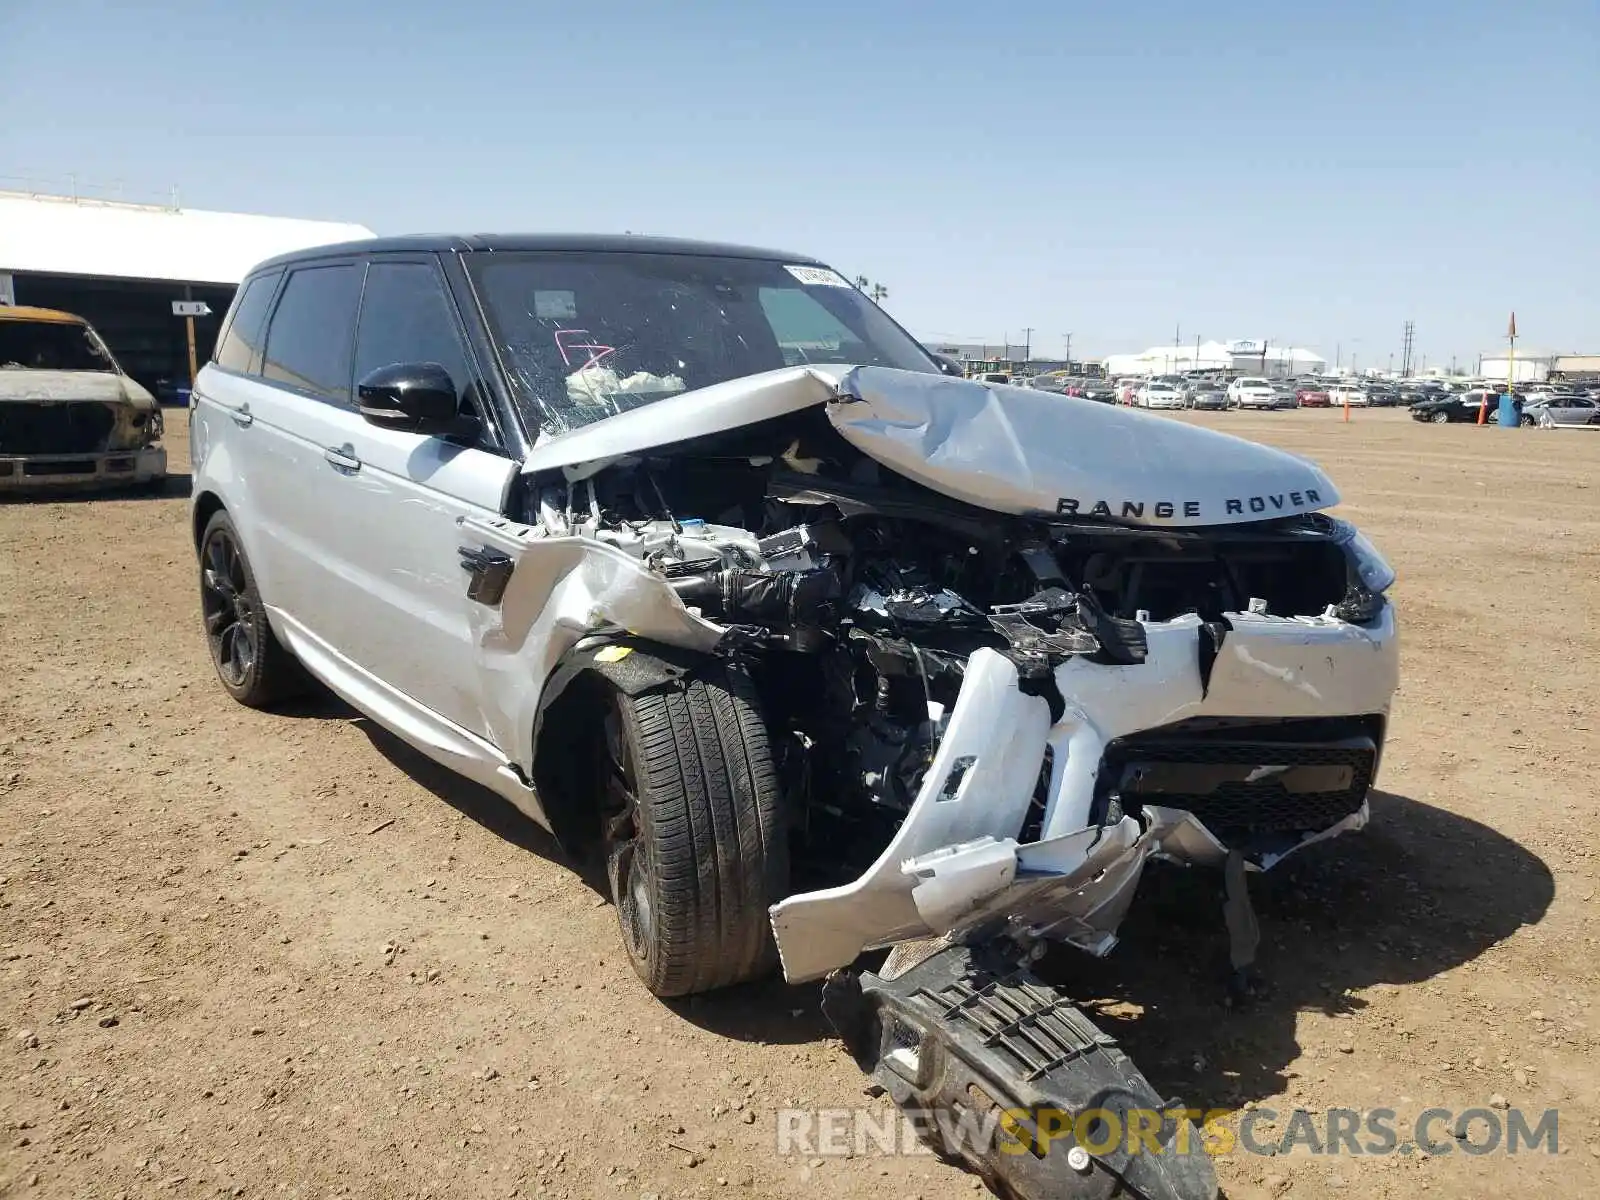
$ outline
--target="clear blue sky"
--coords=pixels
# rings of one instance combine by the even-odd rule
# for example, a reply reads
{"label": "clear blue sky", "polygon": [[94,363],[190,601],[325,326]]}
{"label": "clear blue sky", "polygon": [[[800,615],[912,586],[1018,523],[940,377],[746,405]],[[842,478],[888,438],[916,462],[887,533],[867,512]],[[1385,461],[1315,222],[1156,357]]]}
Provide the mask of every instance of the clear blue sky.
{"label": "clear blue sky", "polygon": [[187,206],[362,221],[381,233],[448,230],[624,230],[752,242],[808,252],[889,286],[888,309],[921,336],[998,340],[1033,325],[1035,348],[1106,354],[1172,339],[1272,337],[1383,365],[1411,317],[1430,364],[1500,346],[1510,308],[1529,348],[1600,350],[1600,4],[1595,0],[1213,3],[878,3],[862,0],[547,3],[469,0],[295,0],[220,4],[186,0],[0,0],[0,176],[67,176],[156,195],[176,183]]}

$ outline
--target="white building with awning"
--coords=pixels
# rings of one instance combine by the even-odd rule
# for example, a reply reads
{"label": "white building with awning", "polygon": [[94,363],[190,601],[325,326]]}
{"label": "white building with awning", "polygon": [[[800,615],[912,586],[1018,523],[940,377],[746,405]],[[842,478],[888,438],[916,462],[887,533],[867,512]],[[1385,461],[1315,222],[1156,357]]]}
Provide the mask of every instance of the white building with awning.
{"label": "white building with awning", "polygon": [[1241,339],[1230,341],[1203,341],[1196,344],[1157,345],[1136,354],[1113,354],[1104,358],[1106,374],[1114,376],[1180,374],[1193,371],[1209,371],[1254,374],[1270,377],[1286,377],[1326,372],[1327,363],[1324,357],[1306,348],[1274,345],[1260,340]]}
{"label": "white building with awning", "polygon": [[198,358],[209,358],[220,323],[240,280],[258,261],[311,246],[368,239],[373,231],[360,224],[234,213],[36,193],[0,191],[0,303],[61,309],[89,319],[109,345],[125,370],[158,395],[164,382],[188,381],[185,323],[173,317],[173,301],[202,302],[210,313],[195,320]]}

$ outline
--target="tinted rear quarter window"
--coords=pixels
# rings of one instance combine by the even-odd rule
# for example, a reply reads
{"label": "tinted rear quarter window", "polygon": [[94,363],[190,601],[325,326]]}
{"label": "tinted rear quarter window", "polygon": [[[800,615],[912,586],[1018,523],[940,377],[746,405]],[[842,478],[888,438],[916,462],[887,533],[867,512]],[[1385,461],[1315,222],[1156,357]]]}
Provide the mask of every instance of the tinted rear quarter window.
{"label": "tinted rear quarter window", "polygon": [[356,310],[361,278],[356,264],[345,264],[292,269],[267,331],[263,377],[300,389],[320,399],[343,404],[350,403],[351,356]]}
{"label": "tinted rear quarter window", "polygon": [[258,368],[265,320],[270,303],[282,273],[275,271],[248,279],[234,306],[228,326],[214,352],[214,361],[220,366],[243,373],[254,373]]}

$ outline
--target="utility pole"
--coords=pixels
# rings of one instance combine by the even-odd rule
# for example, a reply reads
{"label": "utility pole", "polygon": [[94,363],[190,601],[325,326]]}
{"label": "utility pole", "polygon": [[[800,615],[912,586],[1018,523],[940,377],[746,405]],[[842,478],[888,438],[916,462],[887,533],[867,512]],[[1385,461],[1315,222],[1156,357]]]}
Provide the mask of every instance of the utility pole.
{"label": "utility pole", "polygon": [[1031,335],[1034,331],[1034,327],[1025,327],[1024,331],[1025,337],[1025,350],[1024,363],[1031,361]]}
{"label": "utility pole", "polygon": [[1341,355],[1342,349],[1342,343],[1336,341],[1336,372],[1342,364],[1342,359]]}
{"label": "utility pole", "polygon": [[1403,328],[1403,341],[1401,374],[1403,378],[1409,378],[1411,373],[1414,344],[1415,321],[1405,320]]}
{"label": "utility pole", "polygon": [[1071,331],[1067,331],[1065,335],[1066,351],[1065,355],[1067,364],[1070,372],[1071,360],[1071,344],[1073,335]]}

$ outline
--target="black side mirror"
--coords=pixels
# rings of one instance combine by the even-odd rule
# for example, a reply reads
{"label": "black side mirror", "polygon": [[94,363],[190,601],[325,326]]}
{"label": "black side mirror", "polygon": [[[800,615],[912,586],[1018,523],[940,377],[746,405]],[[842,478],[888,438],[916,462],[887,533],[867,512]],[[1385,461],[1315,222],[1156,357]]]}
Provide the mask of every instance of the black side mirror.
{"label": "black side mirror", "polygon": [[366,421],[380,427],[437,436],[464,434],[463,424],[472,420],[460,417],[458,395],[455,384],[447,370],[437,362],[394,363],[374,369],[359,381],[357,388],[359,412]]}

